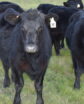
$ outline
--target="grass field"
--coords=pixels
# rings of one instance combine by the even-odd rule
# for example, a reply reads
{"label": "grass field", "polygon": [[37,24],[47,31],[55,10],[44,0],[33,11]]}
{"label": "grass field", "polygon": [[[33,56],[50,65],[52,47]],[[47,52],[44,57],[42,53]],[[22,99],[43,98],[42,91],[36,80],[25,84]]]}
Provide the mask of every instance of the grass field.
{"label": "grass field", "polygon": [[[65,49],[61,50],[61,56],[56,56],[53,48],[53,54],[50,61],[47,71],[46,75],[45,76],[44,85],[43,94],[45,102],[45,104],[84,104],[84,74],[81,78],[81,89],[79,90],[74,90],[73,88],[74,78],[74,74],[73,70],[72,63],[69,50],[68,51],[67,46]],[[0,64],[0,104],[13,104],[14,92],[15,92],[14,85],[12,82],[11,85],[9,88],[5,89],[3,88],[3,84],[4,72],[1,63]],[[21,95],[22,100],[22,104],[35,104],[36,99],[36,95],[35,90],[33,84],[33,83],[29,78],[29,77],[24,74],[25,84],[22,92]],[[32,8],[30,7],[35,8],[38,4],[43,3],[50,3],[57,4],[61,5],[64,0],[32,0],[13,0],[15,2],[19,4],[25,9]],[[12,0],[8,0],[11,1],[13,1]]]}

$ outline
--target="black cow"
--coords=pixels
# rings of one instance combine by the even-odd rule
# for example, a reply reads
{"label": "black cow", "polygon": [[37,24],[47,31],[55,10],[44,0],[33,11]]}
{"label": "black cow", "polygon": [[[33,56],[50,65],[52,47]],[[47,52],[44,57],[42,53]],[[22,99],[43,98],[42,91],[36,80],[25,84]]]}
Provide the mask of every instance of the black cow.
{"label": "black cow", "polygon": [[82,0],[68,0],[67,2],[63,2],[64,6],[69,7],[78,8],[79,9],[83,9],[83,4]]}
{"label": "black cow", "polygon": [[[57,6],[57,8],[55,5],[55,7],[49,10],[48,14],[54,13],[52,14],[57,14],[59,18],[57,22],[57,27],[55,28],[50,28],[49,24],[48,26],[50,31],[50,33],[52,40],[53,43],[57,54],[59,55],[60,53],[60,43],[63,39],[64,41],[65,32],[69,23],[68,21],[69,21],[70,16],[71,16],[76,12],[79,10],[74,8],[69,8],[61,6]],[[47,25],[49,22],[48,20],[48,22]]]}
{"label": "black cow", "polygon": [[50,13],[54,13],[58,15],[59,17],[59,19],[57,23],[57,28],[55,29],[51,29],[49,26],[50,33],[52,40],[52,45],[53,43],[56,51],[56,54],[59,55],[60,53],[60,48],[64,48],[64,37],[66,29],[68,25],[68,21],[70,16],[79,10],[75,9],[76,8],[69,8],[62,6],[58,6],[50,4],[41,4],[36,8],[39,10],[43,13],[46,14]]}
{"label": "black cow", "polygon": [[[53,5],[53,4],[40,4],[37,8],[38,10],[41,11],[42,13],[44,13],[44,14],[48,14],[49,10],[55,7],[58,7],[59,6]],[[59,47],[57,47],[57,50],[59,50],[60,48],[64,48],[64,40],[62,39],[62,42],[59,43]],[[56,51],[56,54],[59,55],[59,52],[58,51]],[[53,39],[52,39],[52,44],[53,44]],[[54,45],[55,49],[56,47],[55,44]],[[51,34],[50,34],[51,35]],[[52,36],[51,36],[52,37]]]}
{"label": "black cow", "polygon": [[72,59],[74,68],[75,75],[75,79],[74,88],[80,88],[80,77],[83,72],[84,74],[84,11],[80,11],[76,13],[70,18],[70,23],[67,29],[66,34],[66,38],[67,44],[71,52]]}
{"label": "black cow", "polygon": [[[1,29],[3,25],[4,27],[6,23],[7,22],[3,20],[4,13],[6,9],[11,7],[12,8],[19,12],[20,13],[22,13],[24,10],[18,5],[14,3],[8,2],[0,2],[0,27]],[[4,85],[4,87],[8,87],[10,84],[10,79],[8,73],[9,75],[8,69],[9,71],[9,66],[7,61],[9,60],[5,60],[4,59],[5,63],[3,63],[3,67],[5,72]],[[8,36],[7,34],[6,38]]]}
{"label": "black cow", "polygon": [[0,2],[0,13],[3,12],[8,8],[12,8],[21,13],[24,11],[20,6],[14,3],[10,2]]}
{"label": "black cow", "polygon": [[51,49],[52,47],[51,40],[48,29],[45,23],[46,21],[52,17],[54,17],[56,21],[57,15],[52,14],[44,16],[45,15],[36,10],[31,10],[24,12],[21,14],[13,9],[9,8],[11,9],[7,9],[4,14],[3,19],[7,23],[1,28],[0,29],[0,54],[3,64],[5,64],[5,61],[3,60],[6,60],[8,67],[11,67],[13,75],[13,80],[15,84],[16,93],[15,94],[14,103],[12,104],[21,104],[21,100],[20,95],[22,89],[24,85],[23,74],[24,72],[29,75],[32,80],[34,80],[35,84],[35,87],[37,95],[37,100],[36,104],[44,104],[44,102],[42,96],[43,83],[44,75],[45,74],[49,59],[51,55]]}

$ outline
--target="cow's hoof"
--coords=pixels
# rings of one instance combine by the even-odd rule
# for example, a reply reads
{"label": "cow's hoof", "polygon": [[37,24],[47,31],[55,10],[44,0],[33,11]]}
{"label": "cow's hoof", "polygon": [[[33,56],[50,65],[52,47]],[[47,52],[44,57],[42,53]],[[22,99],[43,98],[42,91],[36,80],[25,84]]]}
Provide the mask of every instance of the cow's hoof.
{"label": "cow's hoof", "polygon": [[10,86],[10,79],[8,78],[9,79],[4,79],[3,87],[6,88]]}
{"label": "cow's hoof", "polygon": [[21,104],[21,99],[17,97],[14,101],[13,104]]}
{"label": "cow's hoof", "polygon": [[60,56],[60,53],[56,53],[56,56]]}
{"label": "cow's hoof", "polygon": [[56,55],[59,56],[60,56],[60,52],[58,51],[56,51]]}
{"label": "cow's hoof", "polygon": [[80,84],[75,83],[74,85],[74,89],[80,89]]}
{"label": "cow's hoof", "polygon": [[37,100],[36,104],[44,104],[44,101],[42,100]]}
{"label": "cow's hoof", "polygon": [[64,45],[61,45],[61,49],[64,48]]}

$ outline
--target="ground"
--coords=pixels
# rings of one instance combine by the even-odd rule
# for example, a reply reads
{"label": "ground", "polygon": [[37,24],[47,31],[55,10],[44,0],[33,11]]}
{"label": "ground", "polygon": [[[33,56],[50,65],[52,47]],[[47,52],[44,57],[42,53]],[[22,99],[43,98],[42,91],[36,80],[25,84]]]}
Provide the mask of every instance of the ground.
{"label": "ground", "polygon": [[[53,50],[51,59],[45,76],[44,84],[43,95],[45,103],[46,104],[84,104],[84,74],[81,78],[81,86],[80,90],[76,90],[73,88],[74,78],[75,78],[74,75],[73,67],[70,55],[70,52],[67,47],[65,49],[61,50],[61,56],[56,56],[54,50],[53,48]],[[11,81],[11,85],[10,87],[5,89],[3,88],[3,84],[4,72],[0,61],[0,104],[13,104],[12,101],[13,103],[15,88],[14,90],[14,85]],[[34,87],[33,81],[30,80],[28,76],[24,74],[25,84],[21,94],[22,102],[22,104],[35,104],[36,99],[36,95]],[[32,0],[13,0],[15,2],[21,5],[24,9],[33,8],[37,7],[38,4],[43,3],[51,3],[61,5],[63,1],[63,0]],[[10,72],[11,74],[11,71]]]}

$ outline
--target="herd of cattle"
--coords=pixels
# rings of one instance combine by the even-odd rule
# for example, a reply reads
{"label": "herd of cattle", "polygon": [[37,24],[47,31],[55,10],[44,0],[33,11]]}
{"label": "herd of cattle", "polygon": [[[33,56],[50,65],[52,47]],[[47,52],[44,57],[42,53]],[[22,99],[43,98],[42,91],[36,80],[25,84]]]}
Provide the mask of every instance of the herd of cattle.
{"label": "herd of cattle", "polygon": [[75,74],[75,79],[74,88],[80,88],[80,77],[81,75],[84,71],[84,29],[84,17],[83,2],[80,0],[67,0],[69,1],[62,3],[65,5],[63,6],[59,6],[51,4],[41,4],[35,9],[30,9],[26,11],[24,10],[18,5],[14,3],[8,2],[0,2],[0,59],[1,59],[5,74],[4,83],[4,87],[8,87],[10,84],[9,72],[9,68],[11,68],[12,75],[12,79],[15,84],[15,90],[16,88],[15,96],[13,104],[21,104],[21,99],[20,94],[24,85],[23,73],[25,72],[25,73],[29,75],[32,80],[34,80],[35,87],[37,95],[37,97],[36,104],[44,104],[44,101],[42,96],[43,82],[44,77],[48,64],[51,55],[52,47],[53,44],[56,52],[56,56],[60,54],[60,49],[65,47],[64,46],[64,39],[66,39],[66,41],[67,45],[70,50]]}

